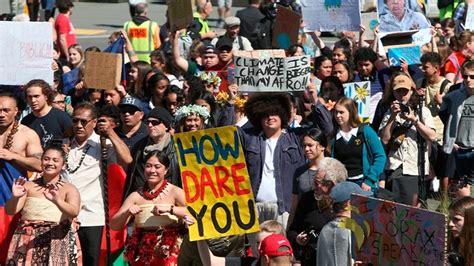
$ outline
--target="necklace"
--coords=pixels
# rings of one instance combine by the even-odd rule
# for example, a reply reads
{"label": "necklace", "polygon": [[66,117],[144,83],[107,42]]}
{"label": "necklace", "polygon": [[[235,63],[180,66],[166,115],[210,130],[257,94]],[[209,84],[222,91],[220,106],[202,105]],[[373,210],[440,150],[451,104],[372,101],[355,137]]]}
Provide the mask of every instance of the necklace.
{"label": "necklace", "polygon": [[71,169],[69,165],[69,158],[67,154],[66,157],[66,169],[69,174],[73,174],[73,173],[77,172],[77,171],[80,167],[81,166],[86,155],[91,146],[90,144],[87,144],[85,148],[83,153],[82,154],[78,164],[75,169]]}
{"label": "necklace", "polygon": [[8,136],[7,135],[6,143],[3,148],[7,150],[8,150],[12,147],[13,143],[13,139],[15,134],[18,132],[19,127],[19,123],[16,119],[10,132]]}
{"label": "necklace", "polygon": [[167,185],[169,184],[165,178],[161,186],[155,191],[149,190],[148,185],[147,183],[143,189],[143,197],[147,200],[153,200],[159,196],[160,196],[160,200],[164,195],[167,195],[168,191]]}
{"label": "necklace", "polygon": [[42,177],[35,180],[34,181],[37,185],[45,189],[58,189],[63,186],[62,183],[63,182],[60,176],[59,179],[59,180],[54,183],[49,183],[51,184],[46,183],[44,179],[44,176],[42,176]]}

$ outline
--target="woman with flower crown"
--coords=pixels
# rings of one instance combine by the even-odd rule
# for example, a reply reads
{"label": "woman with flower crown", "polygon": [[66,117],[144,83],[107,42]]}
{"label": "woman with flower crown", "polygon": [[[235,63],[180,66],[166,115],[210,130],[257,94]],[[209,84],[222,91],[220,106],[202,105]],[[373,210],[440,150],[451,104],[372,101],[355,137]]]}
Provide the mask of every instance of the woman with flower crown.
{"label": "woman with flower crown", "polygon": [[46,149],[41,158],[42,174],[40,178],[30,181],[20,178],[15,181],[12,187],[12,198],[7,202],[5,207],[7,214],[12,215],[21,212],[21,217],[17,228],[10,243],[6,265],[82,265],[82,258],[79,240],[77,233],[78,225],[74,220],[80,209],[80,196],[77,188],[61,179],[60,174],[65,162],[65,153],[60,147],[52,146]]}
{"label": "woman with flower crown", "polygon": [[146,156],[145,160],[146,162],[144,171],[147,181],[143,188],[129,195],[118,212],[113,216],[110,227],[114,230],[120,230],[134,217],[134,228],[132,236],[127,241],[124,256],[126,261],[132,265],[157,265],[172,266],[177,265],[177,258],[179,254],[182,237],[185,231],[185,224],[192,224],[193,222],[187,215],[185,204],[185,196],[182,189],[168,182],[165,177],[167,171],[170,163],[169,159],[158,151],[153,151]]}
{"label": "woman with flower crown", "polygon": [[197,105],[192,104],[190,105],[186,105],[181,107],[176,111],[175,116],[175,126],[176,124],[175,132],[177,133],[193,131],[201,130],[206,128],[206,124],[209,118],[210,118],[210,114],[207,108]]}

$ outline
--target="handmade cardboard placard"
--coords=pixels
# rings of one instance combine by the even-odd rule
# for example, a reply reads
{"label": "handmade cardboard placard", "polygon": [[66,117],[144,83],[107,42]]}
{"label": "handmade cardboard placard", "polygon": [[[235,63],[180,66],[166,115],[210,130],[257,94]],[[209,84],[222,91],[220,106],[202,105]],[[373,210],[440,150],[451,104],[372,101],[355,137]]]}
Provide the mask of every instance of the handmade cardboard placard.
{"label": "handmade cardboard placard", "polygon": [[351,230],[355,236],[356,260],[371,262],[374,266],[383,265],[422,265],[439,266],[446,265],[447,233],[447,218],[444,214],[397,203],[353,194],[351,198],[351,217],[339,225]]}
{"label": "handmade cardboard placard", "polygon": [[345,83],[344,86],[344,95],[352,99],[356,102],[358,114],[362,121],[360,122],[368,122],[371,118],[371,85],[370,81],[365,81],[361,82]]}
{"label": "handmade cardboard placard", "polygon": [[362,13],[361,16],[361,24],[364,26],[365,30],[364,34],[365,36],[365,40],[373,40],[375,39],[374,30],[375,28],[378,24],[378,17],[376,12],[372,12],[368,13]]}
{"label": "handmade cardboard placard", "polygon": [[403,32],[424,29],[431,27],[430,23],[423,13],[417,12],[416,7],[410,5],[409,2],[411,0],[383,0],[383,6],[377,8],[378,12],[379,20],[379,30],[381,33],[398,32]]}
{"label": "handmade cardboard placard", "polygon": [[359,31],[361,21],[359,1],[349,0],[345,1],[339,0],[305,0],[301,2],[303,19],[306,25],[306,31]]}
{"label": "handmade cardboard placard", "polygon": [[243,151],[236,126],[223,127],[175,134],[174,137],[187,208],[195,220],[195,224],[188,227],[191,241],[255,232],[259,231],[258,217],[253,193]]}
{"label": "handmade cardboard placard", "polygon": [[178,30],[183,29],[188,27],[193,20],[193,6],[191,0],[167,0],[168,10],[168,14],[170,22],[170,28]]}
{"label": "handmade cardboard placard", "polygon": [[299,91],[304,91],[309,83],[311,69],[310,66],[310,56],[284,57],[262,57],[264,58],[242,57],[234,57],[235,69],[234,80],[239,87],[240,91],[252,92]]}
{"label": "handmade cardboard placard", "polygon": [[121,78],[122,66],[122,55],[115,53],[93,52],[87,52],[86,55],[87,60],[85,61],[84,82],[86,88],[103,89],[114,89],[116,85],[120,83]]}
{"label": "handmade cardboard placard", "polygon": [[410,65],[416,64],[420,64],[421,50],[420,46],[416,45],[412,45],[414,46],[393,47],[388,49],[388,59],[391,66],[400,66],[401,62],[401,59],[403,59]]}
{"label": "handmade cardboard placard", "polygon": [[1,21],[0,26],[0,85],[23,85],[34,79],[42,79],[51,84],[53,83],[53,72],[51,67],[53,50],[52,39],[52,25],[48,22],[21,22]]}
{"label": "handmade cardboard placard", "polygon": [[282,6],[278,6],[276,19],[276,23],[273,29],[273,36],[272,43],[273,47],[277,47],[283,49],[288,49],[292,45],[297,43],[300,24],[301,23],[297,23],[301,20],[301,15],[289,9]]}

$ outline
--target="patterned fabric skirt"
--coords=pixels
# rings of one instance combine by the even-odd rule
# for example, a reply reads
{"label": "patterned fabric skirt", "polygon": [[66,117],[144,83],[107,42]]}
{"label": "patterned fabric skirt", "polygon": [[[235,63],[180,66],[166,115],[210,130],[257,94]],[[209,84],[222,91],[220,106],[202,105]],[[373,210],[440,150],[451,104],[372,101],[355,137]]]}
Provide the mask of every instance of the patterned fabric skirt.
{"label": "patterned fabric skirt", "polygon": [[182,242],[183,228],[168,227],[164,229],[153,229],[153,230],[141,228],[135,228],[131,237],[127,241],[124,256],[126,261],[131,265],[146,265],[169,266],[173,266],[177,265],[177,258],[179,254],[180,248]]}
{"label": "patterned fabric skirt", "polygon": [[79,239],[77,234],[78,224],[67,220],[60,223],[41,221],[27,221],[21,220],[18,225],[15,231],[9,247],[7,261],[6,265],[82,265],[82,256]]}

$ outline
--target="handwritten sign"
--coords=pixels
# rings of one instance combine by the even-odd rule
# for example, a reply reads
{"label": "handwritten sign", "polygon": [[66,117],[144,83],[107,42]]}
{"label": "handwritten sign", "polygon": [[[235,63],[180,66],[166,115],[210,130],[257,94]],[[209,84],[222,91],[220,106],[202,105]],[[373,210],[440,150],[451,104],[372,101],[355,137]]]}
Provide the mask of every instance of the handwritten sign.
{"label": "handwritten sign", "polygon": [[168,10],[168,14],[170,22],[170,28],[178,30],[183,29],[188,27],[193,20],[193,12],[191,0],[167,0]]}
{"label": "handwritten sign", "polygon": [[354,222],[352,227],[356,240],[356,244],[358,248],[358,252],[356,256],[357,260],[369,261],[375,265],[425,265],[436,266],[446,265],[446,216],[440,213],[430,211],[379,199],[365,197],[356,195],[352,195],[351,200],[352,205],[351,218]]}
{"label": "handwritten sign", "polygon": [[84,81],[86,88],[103,89],[114,89],[116,85],[120,83],[122,67],[122,58],[121,54],[114,53],[96,52],[87,52],[86,55],[87,59],[85,62],[85,66]]}
{"label": "handwritten sign", "polygon": [[303,20],[305,21],[307,31],[359,31],[361,21],[359,1],[357,0],[349,0],[345,1],[339,0],[301,0]]}
{"label": "handwritten sign", "polygon": [[365,30],[364,34],[366,40],[373,40],[375,39],[374,30],[377,25],[378,25],[378,16],[376,12],[371,12],[369,13],[362,13],[361,16],[361,24],[364,26]]}
{"label": "handwritten sign", "polygon": [[474,4],[468,4],[468,8],[467,12],[466,19],[464,27],[467,30],[473,30],[474,28]]}
{"label": "handwritten sign", "polygon": [[273,36],[272,43],[273,47],[277,47],[283,49],[288,49],[292,44],[297,44],[299,31],[300,23],[298,23],[301,19],[301,15],[289,9],[282,6],[278,6],[275,27],[274,25],[273,32]]}
{"label": "handwritten sign", "polygon": [[278,57],[259,58],[241,57],[235,57],[235,68],[234,79],[238,86],[240,91],[258,91],[262,92],[283,91],[301,91],[305,90],[308,84],[311,70],[310,67],[310,56],[299,56],[297,57],[288,57],[284,58]]}
{"label": "handwritten sign", "polygon": [[345,96],[351,98],[357,103],[358,113],[363,122],[368,122],[371,117],[371,109],[370,111],[371,103],[371,89],[369,80],[368,81],[360,82],[348,83],[344,84],[344,90]]}
{"label": "handwritten sign", "polygon": [[391,66],[399,66],[401,63],[400,59],[404,59],[409,65],[416,64],[420,64],[421,50],[420,46],[416,45],[414,46],[409,46],[399,47],[389,48],[388,51],[388,59]]}
{"label": "handwritten sign", "polygon": [[52,25],[48,22],[6,22],[1,21],[0,26],[0,85],[23,85],[33,79],[42,79],[51,84],[53,83],[53,72],[51,66],[53,58],[52,57],[53,48],[52,37]]}
{"label": "handwritten sign", "polygon": [[190,240],[193,241],[225,236],[256,232],[259,230],[258,218],[255,206],[255,202],[251,187],[244,156],[236,126],[215,128],[193,132],[180,133],[175,135],[175,147],[177,152],[184,192],[188,210],[197,222],[189,228]]}

